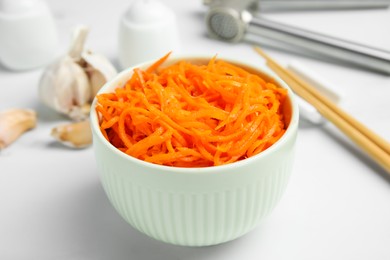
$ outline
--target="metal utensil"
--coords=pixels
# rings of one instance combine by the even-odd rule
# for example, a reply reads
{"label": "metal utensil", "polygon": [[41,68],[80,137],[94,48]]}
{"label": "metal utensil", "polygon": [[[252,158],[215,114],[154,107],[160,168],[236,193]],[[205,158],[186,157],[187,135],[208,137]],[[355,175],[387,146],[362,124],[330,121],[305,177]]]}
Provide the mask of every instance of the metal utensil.
{"label": "metal utensil", "polygon": [[270,12],[291,11],[314,10],[342,10],[365,9],[388,8],[390,4],[390,0],[260,0],[257,4],[257,9],[263,12]]}
{"label": "metal utensil", "polygon": [[264,37],[289,46],[318,55],[327,59],[333,59],[341,62],[355,65],[364,68],[386,74],[390,74],[390,52],[345,40],[327,35],[272,21],[259,16],[254,16],[247,10],[254,2],[250,0],[240,1],[226,0],[216,2],[210,5],[210,9],[206,17],[206,21],[209,33],[212,36],[225,41],[236,42],[242,40],[246,34],[258,37]]}

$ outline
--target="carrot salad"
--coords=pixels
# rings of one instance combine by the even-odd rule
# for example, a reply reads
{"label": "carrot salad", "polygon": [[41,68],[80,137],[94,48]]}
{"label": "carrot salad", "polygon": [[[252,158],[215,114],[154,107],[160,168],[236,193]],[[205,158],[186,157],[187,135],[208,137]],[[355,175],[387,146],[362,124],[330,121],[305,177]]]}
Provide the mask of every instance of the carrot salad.
{"label": "carrot salad", "polygon": [[104,93],[97,96],[97,110],[101,132],[110,143],[126,154],[145,161],[162,165],[181,167],[203,167],[227,164],[253,156],[265,150],[278,140],[284,133],[286,128],[282,111],[282,105],[286,98],[287,91],[240,67],[214,57],[204,65],[198,65],[183,60],[166,67],[160,66],[169,58],[169,53],[145,70],[137,68],[123,87],[117,87],[113,93]]}

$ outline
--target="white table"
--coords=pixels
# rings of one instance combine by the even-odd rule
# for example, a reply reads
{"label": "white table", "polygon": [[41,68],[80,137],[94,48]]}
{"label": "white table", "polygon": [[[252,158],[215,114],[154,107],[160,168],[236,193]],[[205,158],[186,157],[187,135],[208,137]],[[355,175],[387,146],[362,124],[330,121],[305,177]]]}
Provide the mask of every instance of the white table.
{"label": "white table", "polygon": [[[15,72],[0,68],[0,110],[12,107],[31,107],[39,113],[39,120],[37,128],[27,133],[11,146],[0,153],[0,259],[74,260],[121,259],[151,260],[198,259],[247,259],[288,260],[330,259],[334,260],[355,259],[390,259],[390,178],[330,123],[320,126],[301,125],[297,145],[295,167],[287,190],[281,202],[269,217],[254,230],[241,238],[222,245],[200,248],[191,248],[168,245],[148,238],[131,227],[116,213],[108,201],[99,181],[92,148],[81,150],[71,150],[56,143],[49,135],[51,128],[67,120],[40,104],[37,94],[37,84],[43,69],[21,72]],[[308,66],[333,82],[345,95],[340,106],[390,142],[390,77],[302,57],[270,49],[265,49],[283,65],[295,59]],[[104,54],[117,64],[116,49],[119,18],[131,1],[120,0],[108,1],[49,0],[49,4],[53,10],[61,37],[61,49],[65,51],[70,38],[70,32],[77,24],[84,23],[92,27],[87,46]],[[357,11],[312,12],[267,14],[269,18],[366,44],[390,50],[390,10],[361,10]],[[203,17],[206,9],[199,0],[185,1],[165,1],[178,15],[182,52],[198,52],[233,56],[262,64],[262,60],[247,43],[231,44],[212,40],[207,37]]]}

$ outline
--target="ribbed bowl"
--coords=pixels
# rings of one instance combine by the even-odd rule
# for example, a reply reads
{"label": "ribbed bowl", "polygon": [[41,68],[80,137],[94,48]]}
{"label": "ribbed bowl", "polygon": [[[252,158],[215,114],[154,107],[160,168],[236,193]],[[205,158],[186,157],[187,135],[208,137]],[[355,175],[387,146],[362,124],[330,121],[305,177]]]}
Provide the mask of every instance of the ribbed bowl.
{"label": "ribbed bowl", "polygon": [[[199,168],[181,168],[156,165],[133,158],[121,152],[114,147],[104,138],[99,129],[96,112],[92,109],[91,120],[93,136],[93,145],[102,185],[110,201],[119,214],[130,224],[135,228],[149,236],[165,242],[178,245],[195,246],[213,245],[232,240],[247,233],[257,225],[263,218],[269,214],[279,201],[286,187],[292,169],[294,149],[298,124],[298,110],[291,91],[284,83],[263,71],[252,66],[251,69],[272,80],[280,86],[289,89],[289,100],[286,109],[291,115],[287,131],[278,142],[260,154],[238,162],[222,166]],[[116,87],[121,85],[132,75],[132,67],[120,74],[101,89],[100,93],[109,92]],[[247,67],[249,65],[227,60],[230,62]],[[183,57],[187,60],[196,59],[193,57]],[[148,63],[136,67],[148,67]]]}

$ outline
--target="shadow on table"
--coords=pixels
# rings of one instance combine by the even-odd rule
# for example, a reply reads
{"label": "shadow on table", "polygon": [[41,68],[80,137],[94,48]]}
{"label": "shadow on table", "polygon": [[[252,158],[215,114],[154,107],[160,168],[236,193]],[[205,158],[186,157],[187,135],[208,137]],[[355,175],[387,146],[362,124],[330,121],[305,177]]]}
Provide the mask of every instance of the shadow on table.
{"label": "shadow on table", "polygon": [[360,161],[364,163],[369,168],[376,173],[390,184],[390,175],[382,168],[376,163],[363,151],[353,143],[349,140],[341,135],[341,133],[339,134],[331,129],[323,126],[322,131],[323,131],[342,146],[342,148],[346,149],[352,154]]}
{"label": "shadow on table", "polygon": [[187,247],[171,245],[152,239],[133,228],[118,215],[108,200],[101,185],[97,183],[82,192],[84,194],[73,194],[82,197],[81,201],[78,207],[81,211],[77,213],[77,219],[73,220],[79,230],[80,236],[78,239],[82,244],[82,252],[78,252],[79,257],[73,257],[70,259],[112,259],[119,260],[123,259],[152,260],[156,259],[161,260],[190,259],[213,259],[218,258],[218,255],[226,255],[226,251],[230,251],[244,243],[246,237],[220,245],[204,247]]}

